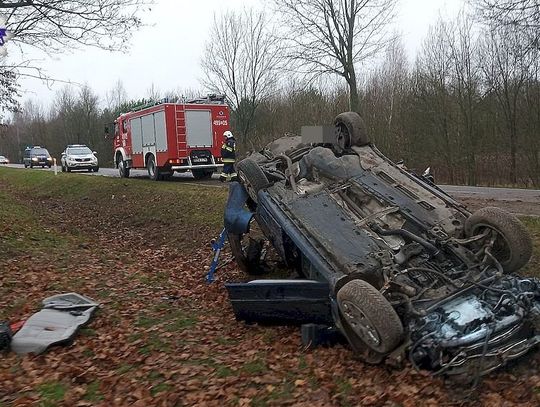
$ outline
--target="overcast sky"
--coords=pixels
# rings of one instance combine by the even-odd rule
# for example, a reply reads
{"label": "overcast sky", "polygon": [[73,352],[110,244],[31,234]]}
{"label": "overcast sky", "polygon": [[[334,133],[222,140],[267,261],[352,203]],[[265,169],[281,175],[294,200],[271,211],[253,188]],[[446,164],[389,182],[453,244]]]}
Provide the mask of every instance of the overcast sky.
{"label": "overcast sky", "polygon": [[[86,49],[42,60],[41,64],[53,77],[78,83],[88,83],[101,98],[104,106],[106,92],[113,87],[118,78],[122,80],[130,98],[139,98],[147,96],[148,90],[153,85],[161,91],[181,89],[202,89],[199,80],[202,76],[199,65],[207,35],[213,20],[214,13],[219,13],[226,9],[241,9],[246,6],[261,4],[256,0],[155,0],[152,10],[147,12],[142,17],[149,24],[133,34],[130,49],[120,53],[112,53],[96,49]],[[396,27],[403,35],[403,43],[412,61],[427,33],[429,26],[435,24],[439,14],[446,17],[454,17],[464,5],[465,0],[400,0]],[[30,98],[37,99],[44,107],[48,106],[56,91],[65,85],[56,83],[49,88],[39,80],[22,80],[24,99]]]}

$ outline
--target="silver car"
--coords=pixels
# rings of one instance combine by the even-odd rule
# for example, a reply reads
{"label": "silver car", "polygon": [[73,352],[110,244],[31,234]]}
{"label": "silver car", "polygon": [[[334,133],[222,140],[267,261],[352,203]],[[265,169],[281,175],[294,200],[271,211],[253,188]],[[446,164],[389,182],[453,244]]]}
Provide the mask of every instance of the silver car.
{"label": "silver car", "polygon": [[62,154],[61,159],[62,172],[70,172],[73,170],[84,170],[97,172],[99,169],[99,164],[96,156],[97,152],[90,150],[86,145],[68,145]]}

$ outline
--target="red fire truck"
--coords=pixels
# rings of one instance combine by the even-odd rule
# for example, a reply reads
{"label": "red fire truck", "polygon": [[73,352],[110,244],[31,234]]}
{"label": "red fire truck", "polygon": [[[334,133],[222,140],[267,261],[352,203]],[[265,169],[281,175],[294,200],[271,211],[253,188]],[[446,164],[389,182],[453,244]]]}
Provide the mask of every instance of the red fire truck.
{"label": "red fire truck", "polygon": [[166,100],[159,103],[144,106],[119,116],[115,122],[114,137],[114,162],[122,177],[129,177],[131,168],[147,168],[150,179],[155,180],[169,179],[175,171],[180,172],[191,171],[196,179],[208,178],[222,166],[220,154],[224,131],[229,130],[229,111],[223,96],[208,95],[208,97],[182,102],[172,103]]}

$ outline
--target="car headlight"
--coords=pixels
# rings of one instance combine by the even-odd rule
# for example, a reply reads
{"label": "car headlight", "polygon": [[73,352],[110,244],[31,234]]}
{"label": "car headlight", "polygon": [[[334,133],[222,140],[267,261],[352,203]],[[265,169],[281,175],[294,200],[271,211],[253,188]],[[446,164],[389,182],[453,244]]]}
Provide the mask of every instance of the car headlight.
{"label": "car headlight", "polygon": [[37,157],[33,157],[32,160],[33,161],[38,161],[38,158]]}

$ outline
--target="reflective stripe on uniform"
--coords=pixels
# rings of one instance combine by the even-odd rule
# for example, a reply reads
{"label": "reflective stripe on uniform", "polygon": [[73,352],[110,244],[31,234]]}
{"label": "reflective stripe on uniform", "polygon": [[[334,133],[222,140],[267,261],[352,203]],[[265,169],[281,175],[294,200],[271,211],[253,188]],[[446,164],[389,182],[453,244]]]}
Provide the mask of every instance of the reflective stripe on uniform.
{"label": "reflective stripe on uniform", "polygon": [[235,163],[235,159],[233,158],[222,158],[222,162],[225,163]]}

